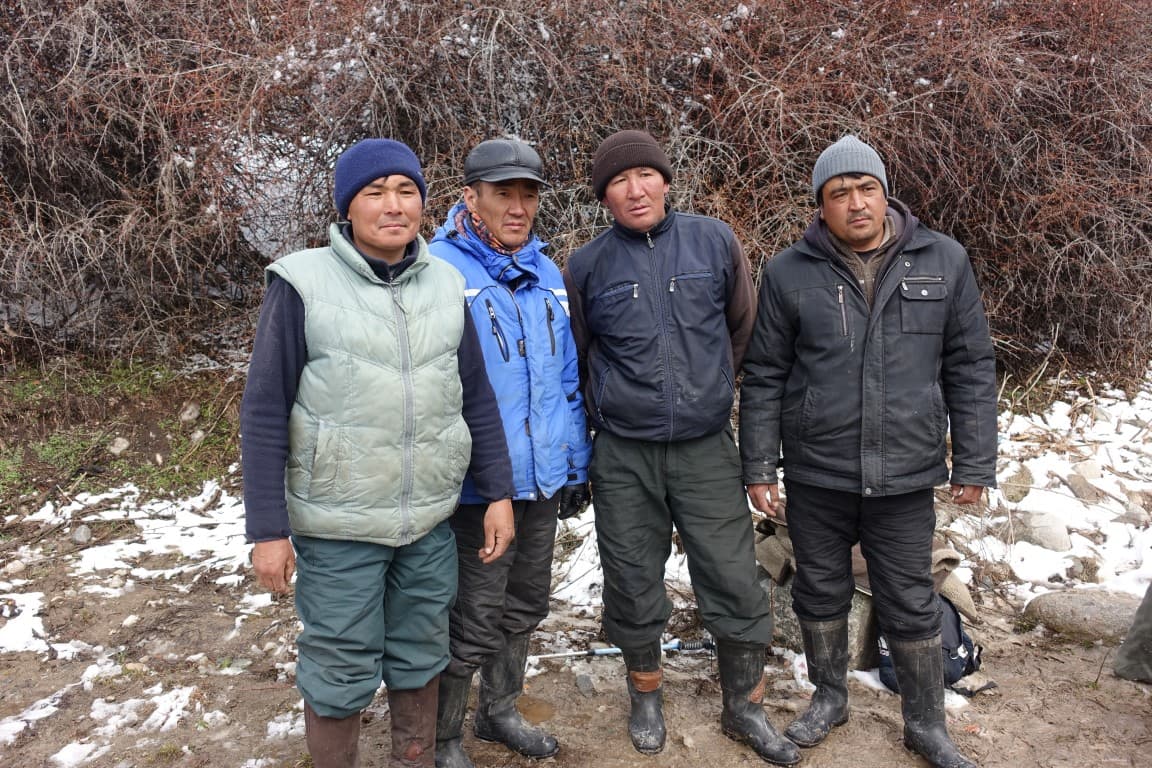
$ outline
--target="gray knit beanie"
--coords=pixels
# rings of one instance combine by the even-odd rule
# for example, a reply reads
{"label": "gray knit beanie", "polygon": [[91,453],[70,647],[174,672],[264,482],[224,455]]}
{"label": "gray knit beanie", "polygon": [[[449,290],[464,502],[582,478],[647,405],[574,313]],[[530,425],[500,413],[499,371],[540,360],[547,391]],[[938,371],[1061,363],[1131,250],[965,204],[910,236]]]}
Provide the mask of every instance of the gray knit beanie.
{"label": "gray knit beanie", "polygon": [[650,167],[660,172],[666,181],[671,183],[673,175],[672,167],[664,151],[652,136],[646,132],[637,130],[621,130],[604,139],[593,155],[591,179],[591,185],[598,200],[603,200],[608,183],[616,176],[626,170],[637,167]]}
{"label": "gray knit beanie", "polygon": [[884,163],[874,148],[858,139],[855,135],[848,134],[825,149],[818,158],[812,171],[812,189],[817,205],[821,204],[821,189],[828,180],[846,174],[863,174],[875,177],[881,184],[886,198],[890,195]]}

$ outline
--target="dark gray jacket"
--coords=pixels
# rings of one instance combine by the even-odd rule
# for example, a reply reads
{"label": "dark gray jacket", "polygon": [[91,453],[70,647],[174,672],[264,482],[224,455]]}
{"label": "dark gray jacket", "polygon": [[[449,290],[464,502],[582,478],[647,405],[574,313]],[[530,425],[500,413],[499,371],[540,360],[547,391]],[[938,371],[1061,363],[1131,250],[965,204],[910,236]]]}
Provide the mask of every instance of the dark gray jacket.
{"label": "dark gray jacket", "polygon": [[736,379],[755,317],[755,291],[748,262],[730,226],[711,217],[671,212],[648,233],[635,232],[615,224],[576,252],[567,260],[564,275],[590,420],[595,427],[629,439],[657,441],[680,441],[714,434],[729,426]]}
{"label": "dark gray jacket", "polygon": [[871,312],[857,281],[832,247],[825,224],[817,216],[802,239],[767,262],[762,273],[757,321],[745,361],[740,406],[740,440],[745,484],[775,483],[782,445],[785,477],[814,486],[872,496],[894,495],[939,485],[947,480],[946,438],[951,427],[952,484],[995,487],[997,404],[994,353],[980,295],[966,251],[951,238],[923,227],[900,201],[888,200],[895,218],[905,223],[878,283]]}

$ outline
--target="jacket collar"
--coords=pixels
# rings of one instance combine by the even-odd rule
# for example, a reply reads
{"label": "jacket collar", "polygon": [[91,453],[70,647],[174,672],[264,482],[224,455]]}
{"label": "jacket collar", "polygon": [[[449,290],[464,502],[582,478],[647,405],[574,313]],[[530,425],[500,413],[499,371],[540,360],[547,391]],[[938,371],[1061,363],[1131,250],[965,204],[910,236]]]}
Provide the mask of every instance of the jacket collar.
{"label": "jacket collar", "polygon": [[382,266],[387,264],[381,260],[365,256],[354,244],[350,238],[350,226],[333,223],[329,229],[330,248],[344,264],[363,278],[376,283],[404,282],[424,269],[431,258],[424,239],[420,234],[408,245],[403,260],[396,265],[389,265],[385,276],[381,276],[372,265]]}
{"label": "jacket collar", "polygon": [[470,256],[482,266],[493,280],[502,283],[526,283],[533,284],[539,282],[540,262],[547,245],[533,233],[527,243],[512,254],[503,254],[496,251],[469,230],[462,234],[456,227],[457,214],[466,207],[461,200],[450,210],[444,223],[435,233],[433,242],[444,240],[450,242],[459,250]]}
{"label": "jacket collar", "polygon": [[657,237],[670,229],[673,225],[676,213],[667,203],[665,206],[665,217],[654,227],[647,231],[642,231],[630,229],[614,221],[612,227],[615,232],[621,236],[628,239],[644,239],[649,240]]}
{"label": "jacket collar", "polygon": [[[903,228],[896,236],[896,241],[889,246],[893,253],[909,252],[924,247],[936,240],[931,231],[921,226],[919,221],[906,204],[891,196],[888,200],[889,210],[888,214],[903,220]],[[817,259],[836,260],[840,258],[826,224],[817,212],[813,217],[800,241],[795,244],[799,251]]]}

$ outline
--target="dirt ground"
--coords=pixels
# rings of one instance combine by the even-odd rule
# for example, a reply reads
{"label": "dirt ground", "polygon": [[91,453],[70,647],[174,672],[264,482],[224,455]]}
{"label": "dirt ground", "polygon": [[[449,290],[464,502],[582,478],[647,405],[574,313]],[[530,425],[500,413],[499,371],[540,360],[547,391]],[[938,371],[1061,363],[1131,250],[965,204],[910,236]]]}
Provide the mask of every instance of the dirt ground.
{"label": "dirt ground", "polygon": [[[124,664],[121,674],[96,679],[88,690],[77,683],[92,660],[91,653],[69,661],[24,654],[0,656],[0,720],[25,711],[35,702],[57,693],[59,712],[36,722],[0,753],[0,765],[18,767],[54,766],[49,758],[70,743],[94,740],[93,700],[122,702],[181,687],[193,687],[187,714],[169,731],[148,731],[128,723],[106,738],[108,751],[85,765],[113,768],[157,766],[309,767],[300,723],[299,695],[277,664],[290,661],[295,622],[291,598],[282,599],[246,618],[235,608],[251,582],[227,588],[208,584],[143,583],[122,597],[110,599],[70,592],[66,571],[31,574],[49,599],[42,619],[51,637],[122,649],[116,659]],[[949,724],[956,741],[982,766],[1152,766],[1152,687],[1116,679],[1110,672],[1113,647],[1068,645],[1034,631],[1017,634],[1011,615],[992,615],[973,634],[985,647],[984,670],[999,686],[974,698]],[[706,654],[668,654],[665,707],[669,738],[663,754],[645,758],[632,750],[626,731],[627,700],[619,657],[538,661],[539,673],[529,677],[520,708],[558,735],[563,749],[553,760],[533,762],[467,736],[466,745],[478,767],[523,766],[675,768],[764,764],[747,749],[723,737],[718,724],[721,702],[715,666]],[[819,747],[805,751],[802,765],[871,768],[926,765],[901,747],[898,698],[852,681],[850,721]],[[768,659],[770,692],[764,706],[771,721],[781,728],[806,704],[782,658]],[[363,768],[387,766],[389,737],[386,693],[365,714],[361,742]],[[596,633],[596,618],[571,614],[559,605],[538,635],[538,654],[561,632],[570,637]],[[285,736],[269,738],[269,723],[284,722],[287,714],[297,727]],[[140,620],[127,629],[123,621],[133,614]]]}

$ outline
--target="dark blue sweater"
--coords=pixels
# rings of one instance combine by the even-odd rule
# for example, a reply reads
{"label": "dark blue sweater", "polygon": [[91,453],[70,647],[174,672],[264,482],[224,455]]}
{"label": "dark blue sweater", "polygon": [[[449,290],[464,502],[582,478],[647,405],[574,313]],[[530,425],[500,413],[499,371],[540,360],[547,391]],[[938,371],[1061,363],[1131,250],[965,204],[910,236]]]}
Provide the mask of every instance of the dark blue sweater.
{"label": "dark blue sweater", "polygon": [[[276,277],[268,286],[261,309],[240,415],[242,463],[247,538],[254,542],[284,538],[291,535],[285,497],[285,471],[289,447],[288,418],[296,399],[299,380],[308,358],[305,335],[305,312],[302,298],[288,282]],[[458,365],[463,391],[463,416],[474,439],[469,471],[482,497],[491,500],[513,497],[512,471],[498,405],[486,373],[483,356],[471,315],[461,307],[464,314],[464,332],[458,352]],[[393,267],[384,261],[365,256],[365,260],[382,280],[391,281],[416,260],[412,254]]]}

